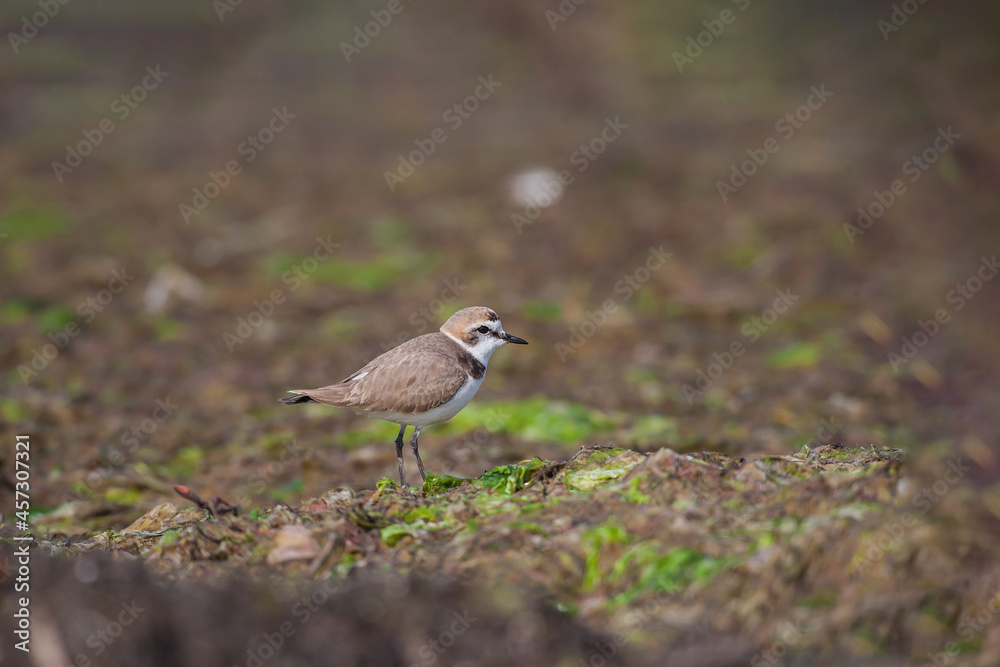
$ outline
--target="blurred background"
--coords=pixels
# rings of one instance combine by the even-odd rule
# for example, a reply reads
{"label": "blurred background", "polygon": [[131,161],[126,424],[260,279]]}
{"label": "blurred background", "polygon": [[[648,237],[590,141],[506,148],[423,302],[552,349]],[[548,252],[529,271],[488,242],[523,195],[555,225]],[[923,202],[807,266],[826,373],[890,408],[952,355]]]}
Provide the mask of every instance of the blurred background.
{"label": "blurred background", "polygon": [[5,432],[30,433],[36,443],[34,503],[42,508],[89,502],[73,520],[117,529],[165,498],[174,482],[251,507],[298,501],[342,484],[362,489],[395,472],[394,427],[337,410],[281,406],[285,390],[334,383],[398,342],[433,330],[461,306],[486,305],[499,311],[506,329],[532,344],[499,351],[477,400],[451,424],[429,428],[421,442],[428,469],[465,476],[531,456],[563,459],[588,444],[701,451],[790,453],[809,443],[878,444],[941,456],[959,453],[974,462],[973,483],[991,485],[998,471],[998,323],[996,267],[1000,139],[998,9],[981,3],[845,2],[821,9],[792,2],[375,2],[14,2],[0,10],[6,43],[0,51],[0,351],[5,377],[0,406]]}

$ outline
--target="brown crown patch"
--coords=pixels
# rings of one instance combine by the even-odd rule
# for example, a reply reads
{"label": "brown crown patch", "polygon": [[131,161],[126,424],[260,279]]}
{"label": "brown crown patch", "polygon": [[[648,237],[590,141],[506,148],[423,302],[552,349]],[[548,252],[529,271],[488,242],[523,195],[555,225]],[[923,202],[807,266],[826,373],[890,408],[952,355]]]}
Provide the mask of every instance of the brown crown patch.
{"label": "brown crown patch", "polygon": [[441,327],[441,331],[448,333],[460,340],[465,340],[470,331],[486,323],[500,320],[495,311],[486,307],[477,306],[461,309],[449,318]]}

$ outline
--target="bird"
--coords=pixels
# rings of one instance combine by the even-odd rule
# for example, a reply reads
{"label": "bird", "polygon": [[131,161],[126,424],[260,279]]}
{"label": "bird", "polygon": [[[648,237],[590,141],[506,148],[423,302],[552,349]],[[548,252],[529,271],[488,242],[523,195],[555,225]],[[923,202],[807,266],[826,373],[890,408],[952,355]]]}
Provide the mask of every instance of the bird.
{"label": "bird", "polygon": [[481,306],[459,309],[436,331],[413,338],[377,357],[339,383],[315,389],[288,390],[296,396],[280,398],[284,404],[315,403],[352,410],[356,413],[398,424],[400,428],[395,441],[400,487],[407,488],[402,452],[405,431],[410,426],[414,427],[410,445],[423,481],[427,477],[418,449],[418,438],[423,427],[451,419],[469,403],[483,382],[488,363],[493,353],[508,343],[526,345],[528,341],[504,332],[499,316],[494,310]]}

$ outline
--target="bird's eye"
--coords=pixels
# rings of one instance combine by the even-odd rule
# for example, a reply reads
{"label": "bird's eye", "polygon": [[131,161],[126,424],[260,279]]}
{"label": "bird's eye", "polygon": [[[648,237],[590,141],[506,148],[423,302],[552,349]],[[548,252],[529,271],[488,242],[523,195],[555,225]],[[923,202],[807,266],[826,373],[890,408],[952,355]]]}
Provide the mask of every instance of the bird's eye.
{"label": "bird's eye", "polygon": [[482,334],[486,334],[490,332],[491,331],[487,326],[483,325],[478,328],[477,331]]}

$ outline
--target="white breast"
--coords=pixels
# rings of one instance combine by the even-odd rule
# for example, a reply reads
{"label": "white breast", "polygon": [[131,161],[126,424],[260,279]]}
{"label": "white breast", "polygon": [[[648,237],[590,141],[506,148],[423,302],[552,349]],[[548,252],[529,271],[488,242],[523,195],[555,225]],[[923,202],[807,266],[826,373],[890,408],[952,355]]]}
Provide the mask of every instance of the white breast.
{"label": "white breast", "polygon": [[399,424],[404,424],[412,426],[424,426],[449,420],[464,408],[476,394],[484,379],[485,375],[478,379],[469,378],[466,382],[450,400],[443,404],[424,413],[416,414],[384,413],[367,414],[367,416]]}

